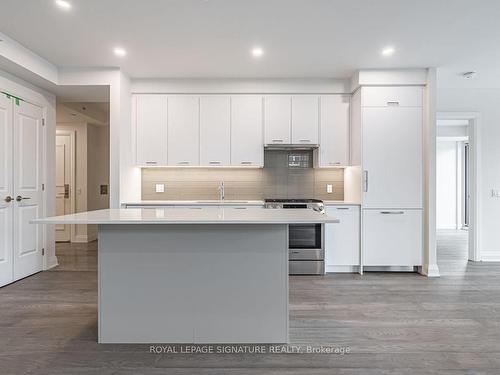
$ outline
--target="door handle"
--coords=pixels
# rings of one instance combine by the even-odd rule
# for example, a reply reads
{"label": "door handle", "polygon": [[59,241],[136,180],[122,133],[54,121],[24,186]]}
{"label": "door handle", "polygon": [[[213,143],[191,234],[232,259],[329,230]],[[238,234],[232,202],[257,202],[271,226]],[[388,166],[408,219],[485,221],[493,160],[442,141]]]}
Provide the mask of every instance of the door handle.
{"label": "door handle", "polygon": [[14,199],[10,196],[6,196],[4,200],[5,202],[9,203]]}
{"label": "door handle", "polygon": [[21,202],[23,200],[27,200],[32,198],[28,197],[17,196],[16,199],[17,202]]}
{"label": "door handle", "polygon": [[388,215],[399,215],[404,214],[404,211],[382,211],[379,213],[383,214]]}
{"label": "door handle", "polygon": [[363,171],[363,190],[364,192],[368,192],[368,171],[364,170],[366,171]]}

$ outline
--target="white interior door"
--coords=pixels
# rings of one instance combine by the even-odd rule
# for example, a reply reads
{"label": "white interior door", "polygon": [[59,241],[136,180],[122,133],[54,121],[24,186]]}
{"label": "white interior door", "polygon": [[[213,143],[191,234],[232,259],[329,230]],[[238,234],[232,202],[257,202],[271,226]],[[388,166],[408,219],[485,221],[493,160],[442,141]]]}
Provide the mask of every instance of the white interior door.
{"label": "white interior door", "polygon": [[[72,135],[69,133],[58,133],[56,136],[56,215],[64,215],[72,213],[71,200],[70,195],[73,190],[72,182],[72,158],[73,146]],[[71,239],[71,225],[55,225],[55,239],[59,242],[69,242]]]}
{"label": "white interior door", "polygon": [[14,148],[13,157],[14,175],[13,188],[16,199],[14,203],[14,279],[16,280],[42,270],[42,248],[43,240],[41,226],[29,223],[30,221],[42,215],[42,159],[43,155],[42,142],[42,108],[20,100],[19,105],[14,105],[13,130]]}
{"label": "white interior door", "polygon": [[13,197],[12,179],[12,100],[7,98],[4,94],[0,94],[0,287],[13,281],[13,258],[12,254],[13,242],[12,222],[13,214],[14,201],[8,201]]}

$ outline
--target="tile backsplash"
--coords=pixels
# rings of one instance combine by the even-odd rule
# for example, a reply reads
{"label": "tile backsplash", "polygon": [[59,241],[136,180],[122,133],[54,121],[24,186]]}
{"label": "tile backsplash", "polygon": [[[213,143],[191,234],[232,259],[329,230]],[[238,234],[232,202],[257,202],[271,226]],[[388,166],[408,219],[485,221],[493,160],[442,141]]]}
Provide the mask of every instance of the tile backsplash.
{"label": "tile backsplash", "polygon": [[[233,168],[142,168],[142,200],[214,200],[219,199],[218,185],[224,180],[225,190],[225,200],[261,200],[281,193],[273,184],[276,180],[267,169]],[[309,173],[295,176],[299,180],[293,181],[292,188],[288,192],[289,196],[295,194],[297,198],[313,198],[325,200],[344,200],[344,169],[309,169]],[[165,189],[163,193],[155,193],[155,184],[165,184]],[[333,193],[327,193],[327,184],[332,184]],[[294,178],[293,174],[288,178]]]}

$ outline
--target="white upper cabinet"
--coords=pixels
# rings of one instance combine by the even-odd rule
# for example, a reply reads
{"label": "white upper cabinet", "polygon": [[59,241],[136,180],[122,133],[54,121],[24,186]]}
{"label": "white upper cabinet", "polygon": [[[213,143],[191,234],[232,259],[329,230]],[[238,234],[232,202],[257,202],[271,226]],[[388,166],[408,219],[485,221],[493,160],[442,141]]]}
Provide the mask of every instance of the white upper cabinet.
{"label": "white upper cabinet", "polygon": [[364,191],[363,202],[365,208],[422,208],[423,204],[422,127],[422,108],[416,107],[363,107],[362,111],[363,127],[362,153],[364,176]]}
{"label": "white upper cabinet", "polygon": [[182,95],[180,96],[168,96],[168,165],[173,166],[180,166],[199,165],[199,96]]}
{"label": "white upper cabinet", "polygon": [[219,166],[230,165],[230,155],[231,151],[230,142],[231,133],[230,124],[231,119],[230,104],[230,96],[215,96],[204,96],[200,98],[200,161],[202,166]]}
{"label": "white upper cabinet", "polygon": [[319,100],[318,96],[312,95],[298,95],[292,97],[292,127],[291,136],[293,144],[319,144]]}
{"label": "white upper cabinet", "polygon": [[285,95],[272,95],[264,97],[265,129],[265,144],[287,144],[291,143],[291,96]]}
{"label": "white upper cabinet", "polygon": [[348,166],[349,162],[350,126],[349,124],[350,96],[346,95],[325,95],[320,97],[320,132],[319,167]]}
{"label": "white upper cabinet", "polygon": [[235,166],[263,166],[263,132],[262,97],[255,95],[239,95],[231,97],[231,164]]}
{"label": "white upper cabinet", "polygon": [[423,107],[423,87],[405,86],[394,87],[389,86],[387,87],[364,87],[362,90],[362,107],[384,107],[389,106],[412,107]]}
{"label": "white upper cabinet", "polygon": [[167,98],[163,95],[136,95],[134,99],[136,139],[136,159],[137,165],[146,166],[167,165]]}

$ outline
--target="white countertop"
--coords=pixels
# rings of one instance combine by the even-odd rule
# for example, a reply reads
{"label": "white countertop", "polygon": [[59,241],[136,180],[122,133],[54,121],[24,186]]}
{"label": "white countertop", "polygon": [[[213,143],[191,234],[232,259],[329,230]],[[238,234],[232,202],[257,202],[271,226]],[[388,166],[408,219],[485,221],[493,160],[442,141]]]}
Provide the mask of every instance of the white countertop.
{"label": "white countertop", "polygon": [[182,205],[187,206],[263,206],[265,201],[259,200],[145,200],[141,201],[128,202],[122,203],[122,206],[126,206],[130,207],[139,206],[182,206]]}
{"label": "white countertop", "polygon": [[323,201],[324,205],[347,205],[356,206],[360,206],[360,203],[358,202],[347,201],[331,200],[325,200]]}
{"label": "white countertop", "polygon": [[164,207],[158,208],[116,209],[107,209],[60,216],[36,219],[30,222],[36,224],[291,224],[314,223],[339,223],[338,219],[312,210],[294,209],[266,209],[258,207],[239,208],[231,207],[197,207],[187,208]]}
{"label": "white countertop", "polygon": [[[127,206],[131,208],[135,206],[138,207],[147,207],[170,206],[264,206],[264,200],[191,200],[148,200],[144,201],[125,202],[121,206]],[[324,200],[324,205],[360,205],[360,203],[356,202],[333,200]]]}

